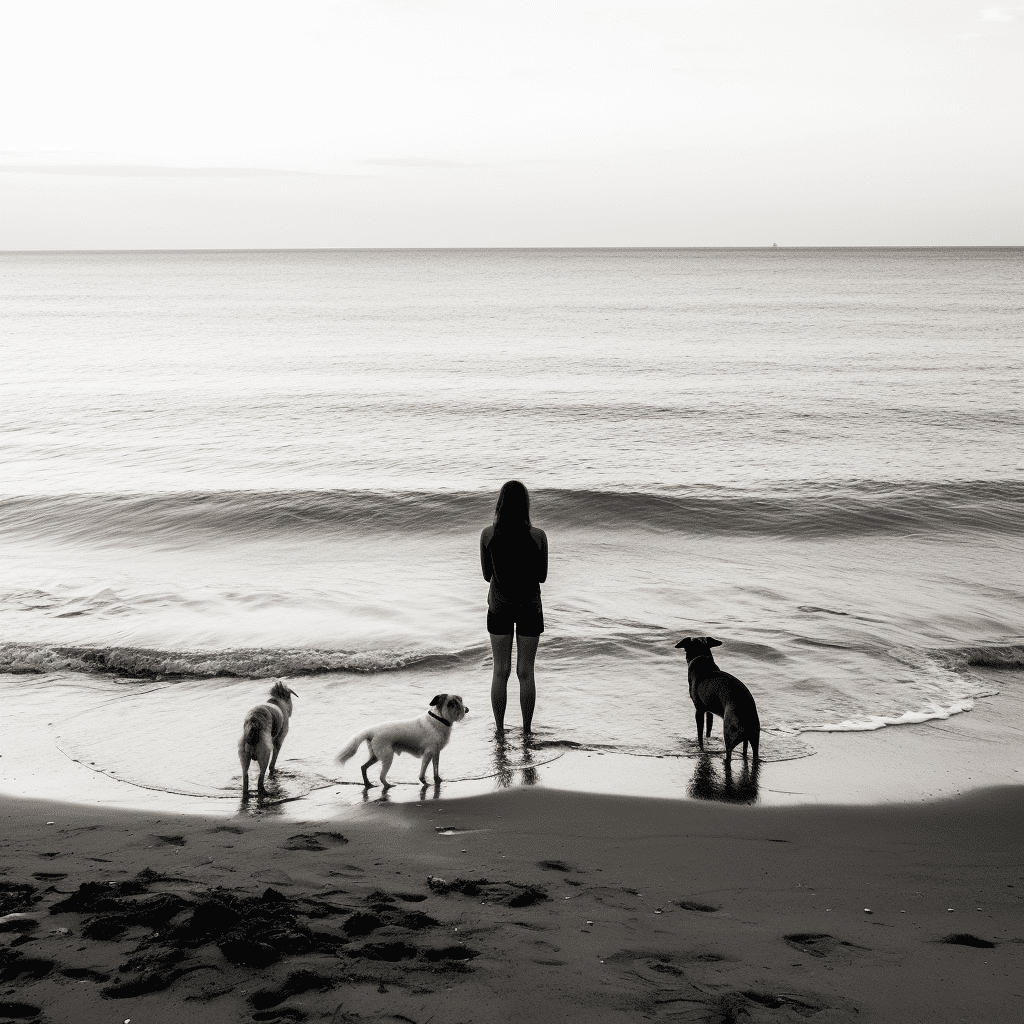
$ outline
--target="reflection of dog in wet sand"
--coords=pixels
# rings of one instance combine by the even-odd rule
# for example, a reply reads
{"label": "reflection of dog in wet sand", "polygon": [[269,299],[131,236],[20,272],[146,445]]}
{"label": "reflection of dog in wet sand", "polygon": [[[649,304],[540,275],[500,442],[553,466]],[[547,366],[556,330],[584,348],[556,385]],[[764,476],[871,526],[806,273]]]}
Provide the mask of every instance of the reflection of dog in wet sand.
{"label": "reflection of dog in wet sand", "polygon": [[754,699],[745,685],[737,678],[719,669],[711,653],[711,648],[723,645],[719,640],[709,637],[686,637],[674,646],[684,649],[688,666],[689,692],[695,708],[698,744],[703,751],[702,729],[706,715],[706,735],[710,738],[713,715],[722,716],[727,762],[731,759],[732,750],[742,741],[743,745],[743,757],[747,756],[748,740],[751,745],[754,759],[758,758],[760,723]]}
{"label": "reflection of dog in wet sand", "polygon": [[440,752],[449,742],[452,725],[465,717],[469,710],[458,695],[441,694],[434,697],[427,712],[419,718],[375,725],[352,737],[336,758],[343,765],[353,756],[363,740],[367,742],[370,758],[361,768],[364,784],[368,787],[372,786],[367,776],[367,769],[377,762],[381,761],[380,782],[387,789],[390,785],[386,778],[395,754],[407,753],[421,758],[420,783],[426,784],[425,776],[428,764],[433,761],[434,784],[441,782],[438,765]]}
{"label": "reflection of dog in wet sand", "polygon": [[289,729],[289,722],[292,711],[291,697],[298,695],[279,680],[272,687],[267,702],[254,707],[246,716],[238,746],[238,753],[243,775],[243,800],[249,797],[248,771],[251,760],[256,759],[260,766],[258,786],[258,796],[265,795],[264,779],[268,771],[272,776],[275,772],[277,760],[281,747]]}

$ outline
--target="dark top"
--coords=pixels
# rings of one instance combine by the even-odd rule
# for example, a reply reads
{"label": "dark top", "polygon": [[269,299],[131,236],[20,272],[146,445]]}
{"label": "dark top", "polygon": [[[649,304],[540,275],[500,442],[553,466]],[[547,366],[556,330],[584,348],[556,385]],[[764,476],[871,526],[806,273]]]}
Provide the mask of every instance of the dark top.
{"label": "dark top", "polygon": [[532,527],[527,531],[496,534],[493,524],[482,531],[480,542],[481,565],[484,579],[490,582],[489,603],[520,604],[539,600],[540,584],[546,580],[548,565],[548,548],[546,535],[542,529]]}

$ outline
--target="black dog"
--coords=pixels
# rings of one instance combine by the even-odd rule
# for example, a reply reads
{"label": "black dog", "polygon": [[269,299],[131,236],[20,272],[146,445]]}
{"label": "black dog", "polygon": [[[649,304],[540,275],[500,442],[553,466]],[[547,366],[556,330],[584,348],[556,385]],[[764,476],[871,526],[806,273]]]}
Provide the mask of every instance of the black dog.
{"label": "black dog", "polygon": [[723,717],[723,730],[726,747],[726,762],[730,761],[733,749],[742,741],[744,759],[747,755],[748,740],[751,745],[754,759],[758,758],[760,724],[755,702],[749,690],[739,679],[719,669],[711,653],[711,648],[723,645],[719,640],[709,637],[686,637],[674,646],[684,649],[688,665],[689,692],[695,707],[698,743],[703,751],[702,726],[706,715],[706,736],[711,737],[712,715]]}

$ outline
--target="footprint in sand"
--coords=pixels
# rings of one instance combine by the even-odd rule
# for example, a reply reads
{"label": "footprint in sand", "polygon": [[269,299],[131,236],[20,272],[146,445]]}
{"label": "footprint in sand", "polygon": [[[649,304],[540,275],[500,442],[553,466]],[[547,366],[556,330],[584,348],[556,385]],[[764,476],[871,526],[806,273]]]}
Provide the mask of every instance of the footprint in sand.
{"label": "footprint in sand", "polygon": [[358,865],[351,864],[342,865],[337,869],[328,870],[328,877],[338,877],[352,879],[360,879],[365,873],[365,869]]}
{"label": "footprint in sand", "polygon": [[790,946],[819,958],[824,957],[842,947],[861,950],[865,950],[868,948],[843,940],[839,940],[827,933],[793,933],[782,937]]}
{"label": "footprint in sand", "polygon": [[977,948],[995,948],[997,943],[977,937],[969,933],[951,933],[936,941],[945,944],[953,944]]}
{"label": "footprint in sand", "polygon": [[674,902],[674,905],[688,911],[702,913],[713,913],[718,911],[722,908],[716,905],[690,900],[679,900]]}
{"label": "footprint in sand", "polygon": [[46,977],[51,971],[55,965],[52,961],[43,958],[33,957],[20,957],[7,963],[0,972],[0,981],[8,982],[18,980],[36,980]]}
{"label": "footprint in sand", "polygon": [[532,963],[542,966],[566,966],[568,961],[556,955],[561,952],[561,948],[545,940],[538,939],[533,942],[535,956],[530,959]]}
{"label": "footprint in sand", "polygon": [[[787,1009],[794,1011],[803,1017],[813,1016],[825,1008],[825,1004],[812,1000],[805,996],[798,997],[790,994],[777,994],[752,990],[732,994],[733,998],[754,1003],[772,1010]],[[745,1015],[749,1015],[749,1010],[745,1009]]]}
{"label": "footprint in sand", "polygon": [[254,873],[252,877],[260,881],[272,884],[287,885],[294,884],[292,877],[282,870],[277,868],[269,868]]}
{"label": "footprint in sand", "polygon": [[574,866],[565,861],[561,860],[550,859],[544,860],[538,862],[538,866],[543,870],[560,872],[565,873],[569,873],[575,870]]}
{"label": "footprint in sand", "polygon": [[183,835],[169,835],[151,834],[149,838],[170,846],[181,847],[185,846],[187,842]]}
{"label": "footprint in sand", "polygon": [[282,849],[292,851],[307,851],[318,852],[327,850],[329,846],[324,843],[334,846],[346,845],[349,841],[342,834],[335,832],[316,832],[312,833],[292,835],[283,845]]}
{"label": "footprint in sand", "polygon": [[16,912],[0,917],[0,933],[13,932],[24,934],[39,927],[39,922],[35,915]]}
{"label": "footprint in sand", "polygon": [[12,1001],[0,1000],[0,1020],[32,1020],[42,1015],[42,1009],[31,1004]]}
{"label": "footprint in sand", "polygon": [[[337,978],[307,969],[301,969],[291,973],[279,986],[261,989],[248,996],[248,1003],[258,1011],[266,1011],[278,1006],[290,997],[312,991],[328,991],[338,984]],[[280,1010],[277,1015],[268,1015],[260,1019],[269,1019],[273,1016],[281,1016]]]}
{"label": "footprint in sand", "polygon": [[110,979],[110,975],[101,971],[85,968],[68,967],[61,970],[60,974],[65,977],[80,981],[105,982]]}

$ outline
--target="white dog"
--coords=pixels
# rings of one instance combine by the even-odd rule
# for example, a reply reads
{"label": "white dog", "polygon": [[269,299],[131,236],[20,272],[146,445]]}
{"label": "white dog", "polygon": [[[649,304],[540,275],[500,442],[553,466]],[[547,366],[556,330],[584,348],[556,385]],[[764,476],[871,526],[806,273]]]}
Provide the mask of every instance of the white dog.
{"label": "white dog", "polygon": [[381,762],[380,783],[388,789],[387,775],[396,754],[407,753],[421,758],[420,782],[426,785],[425,776],[428,764],[433,761],[434,784],[441,782],[438,765],[440,752],[449,742],[452,725],[465,717],[469,710],[458,695],[441,694],[434,697],[430,704],[431,709],[419,718],[375,725],[352,737],[336,758],[343,765],[353,756],[363,741],[367,741],[370,758],[361,768],[364,783],[368,788],[373,785],[367,777],[367,769],[377,762]]}
{"label": "white dog", "polygon": [[291,697],[298,695],[278,679],[272,688],[267,702],[253,708],[246,716],[238,746],[238,753],[243,775],[243,800],[248,799],[249,793],[248,769],[252,759],[256,759],[260,766],[258,786],[258,796],[265,795],[264,780],[269,768],[271,776],[275,773],[277,760],[281,747],[289,729],[289,722],[292,711]]}

